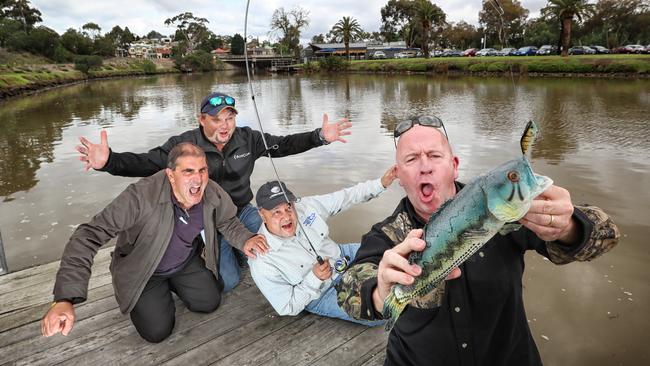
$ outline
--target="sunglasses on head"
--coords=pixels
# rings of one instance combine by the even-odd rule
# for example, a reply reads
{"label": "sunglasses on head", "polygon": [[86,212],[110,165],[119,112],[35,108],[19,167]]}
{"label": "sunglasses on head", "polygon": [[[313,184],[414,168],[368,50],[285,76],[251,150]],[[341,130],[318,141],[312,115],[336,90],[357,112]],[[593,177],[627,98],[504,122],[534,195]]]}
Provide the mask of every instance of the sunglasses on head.
{"label": "sunglasses on head", "polygon": [[445,127],[441,119],[435,116],[417,116],[401,122],[397,125],[394,131],[394,140],[396,145],[396,139],[416,125],[431,127],[440,129],[441,127],[446,139],[448,140],[448,135],[446,131]]}
{"label": "sunglasses on head", "polygon": [[207,112],[206,108],[207,109],[209,110],[208,106],[209,105],[213,107],[217,107],[222,105],[231,106],[235,107],[235,99],[231,97],[227,96],[217,96],[210,98],[208,101],[208,105],[206,105],[203,109],[203,113]]}

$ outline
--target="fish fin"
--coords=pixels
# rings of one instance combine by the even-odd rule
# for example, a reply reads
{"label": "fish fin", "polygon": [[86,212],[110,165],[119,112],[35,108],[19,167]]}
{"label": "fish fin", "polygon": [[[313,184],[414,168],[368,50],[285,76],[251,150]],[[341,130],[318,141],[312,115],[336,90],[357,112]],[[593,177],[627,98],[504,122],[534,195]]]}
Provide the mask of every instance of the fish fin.
{"label": "fish fin", "polygon": [[517,223],[505,223],[499,231],[500,236],[501,235],[506,235],[512,232],[519,230],[522,226],[521,224]]}
{"label": "fish fin", "polygon": [[394,285],[391,291],[385,300],[382,313],[384,318],[388,319],[385,328],[386,331],[390,331],[392,329],[398,318],[408,303],[408,300],[401,302],[400,301],[395,294],[395,287]]}
{"label": "fish fin", "polygon": [[537,137],[539,133],[539,129],[534,121],[530,120],[525,127],[524,132],[521,138],[520,143],[522,154],[528,156]]}
{"label": "fish fin", "polygon": [[475,238],[482,238],[489,232],[488,230],[481,227],[477,227],[473,228],[468,229],[460,235],[460,237],[459,241],[463,241],[470,240],[470,241]]}

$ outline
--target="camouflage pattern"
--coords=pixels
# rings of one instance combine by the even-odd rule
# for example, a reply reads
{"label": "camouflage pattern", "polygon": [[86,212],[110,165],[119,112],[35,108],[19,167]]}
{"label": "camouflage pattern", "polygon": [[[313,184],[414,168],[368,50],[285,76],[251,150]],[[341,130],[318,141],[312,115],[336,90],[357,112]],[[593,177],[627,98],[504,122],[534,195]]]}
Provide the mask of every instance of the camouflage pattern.
{"label": "camouflage pattern", "polygon": [[358,320],[374,318],[373,314],[361,314],[361,288],[363,283],[367,280],[377,277],[378,265],[371,263],[361,263],[363,264],[354,265],[346,271],[342,278],[336,286],[338,305],[350,316]]}
{"label": "camouflage pattern", "polygon": [[407,236],[409,232],[413,229],[413,225],[409,219],[406,212],[402,212],[395,216],[395,220],[389,223],[381,228],[382,232],[395,244],[402,243]]}
{"label": "camouflage pattern", "polygon": [[547,242],[546,244],[549,255],[549,259],[556,264],[566,264],[575,261],[590,261],[607,252],[617,245],[620,235],[619,229],[613,222],[609,216],[601,209],[597,207],[588,205],[575,207],[585,214],[594,226],[587,243],[581,250],[572,255],[567,255],[566,251],[559,242]]}

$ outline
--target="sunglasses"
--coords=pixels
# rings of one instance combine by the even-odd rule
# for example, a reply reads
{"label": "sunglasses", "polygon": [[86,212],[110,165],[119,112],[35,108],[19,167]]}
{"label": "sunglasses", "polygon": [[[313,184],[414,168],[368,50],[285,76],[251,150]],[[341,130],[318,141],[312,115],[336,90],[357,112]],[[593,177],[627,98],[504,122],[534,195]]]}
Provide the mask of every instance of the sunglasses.
{"label": "sunglasses", "polygon": [[207,104],[203,107],[202,112],[202,113],[206,113],[206,112],[211,109],[207,107],[209,105],[213,107],[217,107],[222,105],[231,106],[235,107],[235,99],[231,97],[227,96],[217,96],[209,99]]}
{"label": "sunglasses", "polygon": [[416,125],[418,125],[442,129],[444,133],[446,139],[448,140],[448,135],[446,131],[445,127],[441,119],[435,116],[416,116],[418,117],[413,117],[408,120],[400,122],[396,127],[394,131],[394,141],[396,146],[396,139]]}

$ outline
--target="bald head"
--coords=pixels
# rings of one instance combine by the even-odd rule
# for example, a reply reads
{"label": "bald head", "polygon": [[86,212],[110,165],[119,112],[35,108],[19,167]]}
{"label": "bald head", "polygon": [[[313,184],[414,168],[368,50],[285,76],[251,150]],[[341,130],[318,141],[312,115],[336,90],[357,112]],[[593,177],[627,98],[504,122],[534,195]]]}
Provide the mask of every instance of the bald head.
{"label": "bald head", "polygon": [[458,176],[458,158],[454,155],[447,139],[441,131],[432,127],[416,125],[401,135],[397,145],[396,159],[397,165],[397,176],[416,212],[424,220],[428,220],[432,213],[436,211],[442,203],[454,196],[456,192],[454,182]]}

